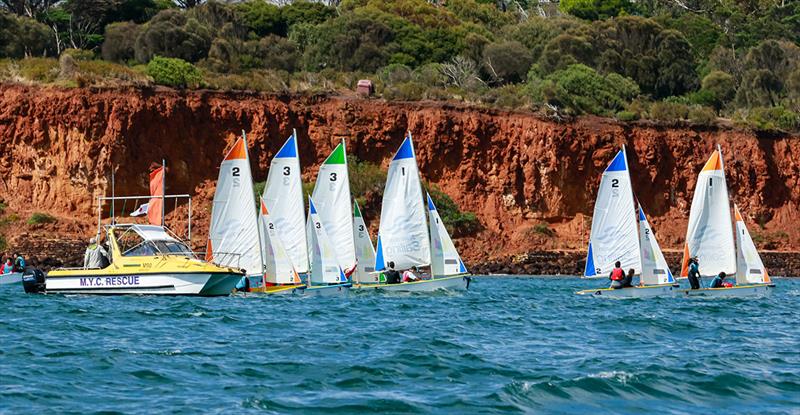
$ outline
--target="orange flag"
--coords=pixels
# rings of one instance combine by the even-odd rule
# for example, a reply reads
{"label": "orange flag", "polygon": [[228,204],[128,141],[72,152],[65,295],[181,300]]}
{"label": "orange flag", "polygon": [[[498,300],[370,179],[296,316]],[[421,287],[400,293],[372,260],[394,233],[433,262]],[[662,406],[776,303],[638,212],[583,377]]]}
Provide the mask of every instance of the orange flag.
{"label": "orange flag", "polygon": [[164,193],[163,184],[163,178],[164,172],[162,166],[150,173],[150,190],[151,198],[149,202],[147,214],[149,223],[155,225],[161,225],[161,219],[162,205],[163,201],[161,197]]}

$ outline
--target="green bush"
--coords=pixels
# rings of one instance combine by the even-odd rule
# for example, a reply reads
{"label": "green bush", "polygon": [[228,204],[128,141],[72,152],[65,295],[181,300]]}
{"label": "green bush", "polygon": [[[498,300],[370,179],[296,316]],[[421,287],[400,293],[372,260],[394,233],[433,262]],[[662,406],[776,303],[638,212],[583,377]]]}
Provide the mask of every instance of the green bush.
{"label": "green bush", "polygon": [[639,119],[639,114],[636,113],[636,112],[624,110],[622,111],[617,112],[616,117],[619,121],[627,122],[634,121]]}
{"label": "green bush", "polygon": [[561,0],[559,3],[559,9],[563,12],[587,20],[593,20],[606,19],[620,15],[630,14],[634,13],[636,9],[634,4],[627,0]]}
{"label": "green bush", "polygon": [[371,162],[360,160],[351,154],[348,157],[348,164],[351,194],[362,204],[366,195],[371,192],[382,195],[387,173],[377,164]]}
{"label": "green bush", "polygon": [[4,235],[0,234],[0,251],[2,251],[6,250],[8,246],[7,241]]}
{"label": "green bush", "polygon": [[787,131],[791,131],[800,127],[800,115],[780,106],[766,108],[762,107],[753,108],[746,120],[749,125],[758,130],[771,131],[776,131],[780,130]]}
{"label": "green bush", "polygon": [[47,83],[55,82],[58,78],[59,74],[59,67],[58,60],[51,58],[27,58],[19,60],[4,60],[0,61],[0,78],[16,82],[23,81]]}
{"label": "green bush", "polygon": [[649,114],[651,119],[664,122],[673,122],[686,119],[689,112],[687,104],[665,101],[659,101],[661,102],[656,102],[651,105]]}
{"label": "green bush", "polygon": [[532,65],[533,61],[530,51],[521,43],[516,41],[506,41],[502,42],[487,44],[483,50],[483,64],[486,71],[492,79],[500,83],[515,83],[524,81],[527,73]]}
{"label": "green bush", "polygon": [[108,25],[105,29],[104,41],[101,48],[101,56],[106,60],[116,62],[126,62],[135,59],[135,48],[136,40],[141,28],[141,26],[131,22],[121,22]]}
{"label": "green bush", "polygon": [[591,68],[582,64],[577,64],[555,72],[543,80],[536,78],[531,79],[529,85],[534,102],[546,102],[576,114],[587,113],[602,115],[609,115],[623,109],[627,103],[639,94],[639,89],[635,82],[618,74],[614,73],[603,76]]}
{"label": "green bush", "polygon": [[156,56],[148,63],[146,70],[147,75],[151,76],[155,83],[168,86],[177,87],[197,87],[201,85],[202,81],[202,77],[200,71],[193,65],[181,59],[175,58],[167,58]]}
{"label": "green bush", "polygon": [[716,112],[711,108],[703,106],[698,105],[694,105],[689,108],[688,115],[688,119],[692,122],[696,124],[708,126],[714,125],[717,119]]}
{"label": "green bush", "polygon": [[39,212],[34,212],[31,216],[26,223],[30,225],[39,224],[45,224],[52,223],[56,222],[56,218],[48,214]]}
{"label": "green bush", "polygon": [[534,224],[533,231],[536,233],[549,237],[555,236],[555,232],[550,228],[548,224],[544,223],[540,223],[535,225]]}
{"label": "green bush", "polygon": [[487,103],[499,108],[514,109],[521,108],[527,105],[529,100],[525,86],[521,84],[510,84],[495,88],[489,89],[483,96],[483,102]]}

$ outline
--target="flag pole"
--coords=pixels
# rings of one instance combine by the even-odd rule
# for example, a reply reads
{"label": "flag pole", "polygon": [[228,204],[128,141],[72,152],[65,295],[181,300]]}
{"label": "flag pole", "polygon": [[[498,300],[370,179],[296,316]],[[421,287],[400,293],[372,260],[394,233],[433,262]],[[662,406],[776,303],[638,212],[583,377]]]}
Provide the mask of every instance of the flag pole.
{"label": "flag pole", "polygon": [[161,226],[164,227],[165,225],[165,193],[166,195],[165,188],[165,171],[166,173],[165,164],[165,159],[162,159],[162,194],[161,217]]}

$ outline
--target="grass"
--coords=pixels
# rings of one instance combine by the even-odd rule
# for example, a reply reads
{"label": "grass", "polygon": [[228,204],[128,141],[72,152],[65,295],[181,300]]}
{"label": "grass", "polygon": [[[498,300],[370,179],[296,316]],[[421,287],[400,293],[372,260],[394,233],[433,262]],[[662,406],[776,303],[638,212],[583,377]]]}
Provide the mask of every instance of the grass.
{"label": "grass", "polygon": [[45,224],[52,223],[56,222],[56,218],[48,214],[39,212],[34,212],[31,216],[26,223],[30,225],[41,224]]}
{"label": "grass", "polygon": [[534,232],[548,237],[551,237],[555,235],[555,232],[550,228],[548,224],[544,223],[539,223],[534,226],[533,229]]}

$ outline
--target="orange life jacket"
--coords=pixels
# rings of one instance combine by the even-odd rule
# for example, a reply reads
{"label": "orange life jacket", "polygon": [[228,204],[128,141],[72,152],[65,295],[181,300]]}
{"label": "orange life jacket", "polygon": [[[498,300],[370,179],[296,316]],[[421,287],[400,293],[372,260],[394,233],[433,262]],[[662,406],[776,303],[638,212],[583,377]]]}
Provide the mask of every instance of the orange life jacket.
{"label": "orange life jacket", "polygon": [[620,268],[616,268],[612,270],[611,276],[611,280],[616,281],[620,281],[624,279],[624,273],[622,269]]}

